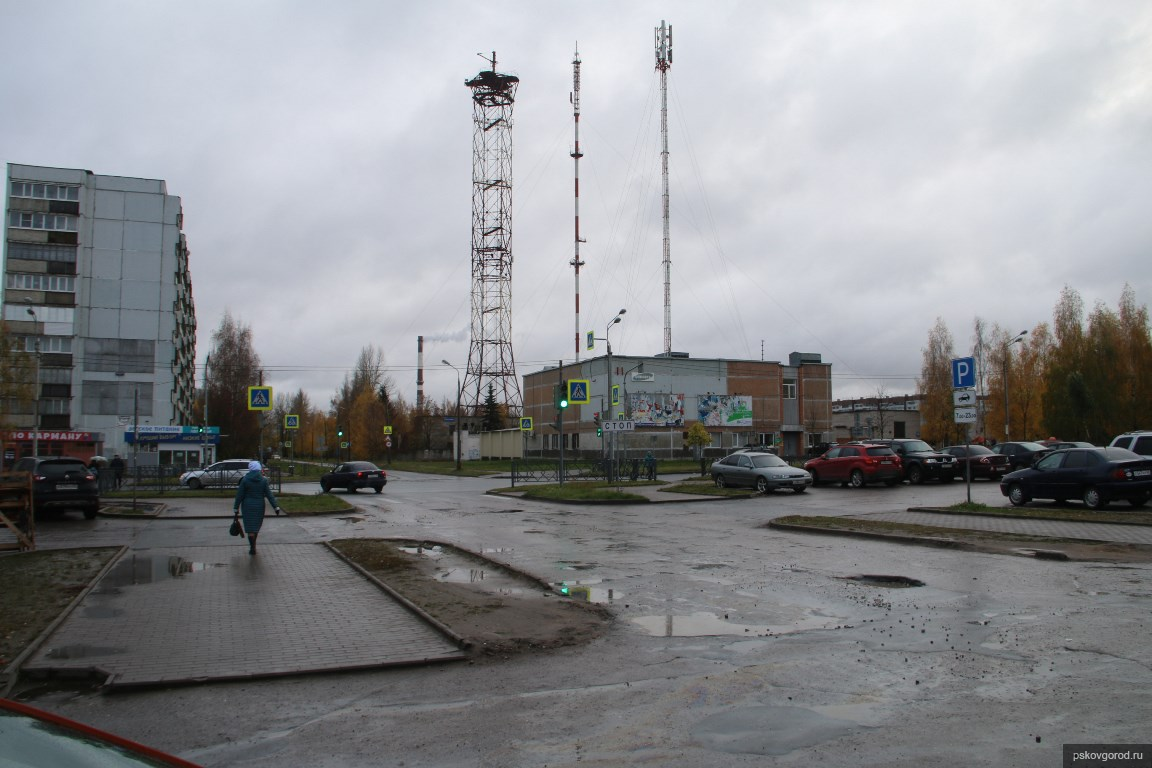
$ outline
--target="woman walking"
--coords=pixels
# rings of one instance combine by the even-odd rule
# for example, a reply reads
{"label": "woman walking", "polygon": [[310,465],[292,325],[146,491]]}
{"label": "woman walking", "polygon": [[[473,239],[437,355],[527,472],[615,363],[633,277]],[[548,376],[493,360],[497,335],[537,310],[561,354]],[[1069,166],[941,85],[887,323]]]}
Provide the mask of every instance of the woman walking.
{"label": "woman walking", "polygon": [[271,490],[267,479],[263,477],[260,461],[249,461],[248,471],[239,482],[234,501],[234,518],[243,515],[243,527],[249,542],[249,554],[253,556],[256,552],[256,542],[265,514],[265,497],[270,503],[278,516],[282,512]]}

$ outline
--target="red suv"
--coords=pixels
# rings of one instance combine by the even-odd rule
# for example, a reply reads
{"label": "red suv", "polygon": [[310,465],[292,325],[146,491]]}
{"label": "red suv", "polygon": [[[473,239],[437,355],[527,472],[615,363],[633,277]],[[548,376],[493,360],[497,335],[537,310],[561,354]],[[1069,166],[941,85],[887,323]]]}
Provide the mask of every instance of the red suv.
{"label": "red suv", "polygon": [[824,454],[805,463],[803,468],[811,474],[814,484],[836,482],[858,488],[870,483],[881,482],[889,486],[897,485],[902,479],[902,467],[900,459],[889,446],[865,443],[848,443],[831,448]]}

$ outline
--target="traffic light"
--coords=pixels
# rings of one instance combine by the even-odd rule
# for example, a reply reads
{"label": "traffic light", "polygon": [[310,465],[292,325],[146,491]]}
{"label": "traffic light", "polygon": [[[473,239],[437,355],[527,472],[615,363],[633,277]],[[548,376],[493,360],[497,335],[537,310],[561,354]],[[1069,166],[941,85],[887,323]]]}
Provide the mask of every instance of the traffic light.
{"label": "traffic light", "polygon": [[557,410],[562,410],[568,408],[567,389],[567,382],[563,384],[554,386],[554,402]]}
{"label": "traffic light", "polygon": [[343,431],[343,427],[341,426],[337,426],[337,435],[338,437],[342,437],[344,433]]}
{"label": "traffic light", "polygon": [[596,426],[596,434],[598,437],[602,436],[602,429],[601,425],[600,412],[594,412],[594,423]]}

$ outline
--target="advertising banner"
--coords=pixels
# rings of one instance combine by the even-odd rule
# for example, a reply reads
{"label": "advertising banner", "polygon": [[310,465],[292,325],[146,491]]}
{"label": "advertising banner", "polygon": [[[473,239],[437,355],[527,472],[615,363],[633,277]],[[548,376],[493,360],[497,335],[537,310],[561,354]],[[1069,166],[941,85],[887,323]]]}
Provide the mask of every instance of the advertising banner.
{"label": "advertising banner", "polygon": [[751,407],[751,398],[747,396],[704,395],[698,397],[698,419],[705,426],[751,427],[753,423],[753,415]]}
{"label": "advertising banner", "polygon": [[679,427],[684,425],[684,394],[656,393],[628,393],[628,402],[630,413],[630,420],[637,426]]}

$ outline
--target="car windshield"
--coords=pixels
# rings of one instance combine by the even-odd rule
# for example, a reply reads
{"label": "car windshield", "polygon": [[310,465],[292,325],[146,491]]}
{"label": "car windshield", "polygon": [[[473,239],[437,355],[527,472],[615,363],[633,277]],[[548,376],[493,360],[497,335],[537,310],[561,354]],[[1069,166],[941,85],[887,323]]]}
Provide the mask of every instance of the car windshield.
{"label": "car windshield", "polygon": [[1021,442],[1016,444],[1027,451],[1044,451],[1048,450],[1046,446],[1035,442]]}
{"label": "car windshield", "polygon": [[751,457],[754,466],[760,468],[789,466],[784,460],[777,456],[773,455],[757,455]]}
{"label": "car windshield", "polygon": [[927,442],[920,440],[913,440],[904,442],[903,446],[906,452],[934,452],[934,449]]}

